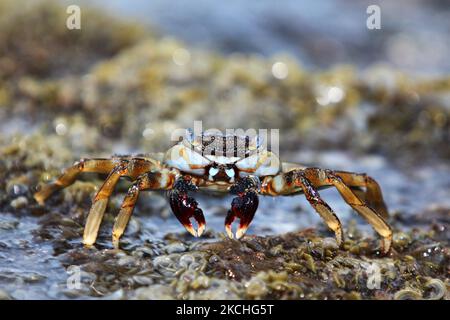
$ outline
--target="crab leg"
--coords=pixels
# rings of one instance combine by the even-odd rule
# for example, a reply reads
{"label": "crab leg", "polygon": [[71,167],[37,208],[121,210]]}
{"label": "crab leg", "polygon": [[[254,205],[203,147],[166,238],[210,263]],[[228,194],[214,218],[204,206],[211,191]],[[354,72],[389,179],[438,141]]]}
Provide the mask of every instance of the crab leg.
{"label": "crab leg", "polygon": [[132,185],[129,189],[124,199],[119,213],[115,221],[112,234],[112,241],[115,248],[119,248],[119,241],[122,236],[132,214],[136,203],[138,199],[140,191],[147,190],[166,190],[171,189],[176,178],[177,172],[174,170],[163,169],[158,172],[151,172],[141,175]]}
{"label": "crab leg", "polygon": [[392,242],[392,231],[390,227],[382,217],[382,216],[366,204],[354,193],[350,187],[346,185],[341,177],[329,170],[325,170],[312,168],[304,170],[305,176],[313,182],[317,186],[334,186],[339,192],[345,201],[359,214],[372,225],[376,232],[382,237],[381,246],[381,250],[385,253],[389,252]]}
{"label": "crab leg", "polygon": [[77,177],[81,172],[91,172],[107,174],[118,164],[117,160],[111,159],[82,159],[77,162],[71,167],[67,168],[61,176],[54,182],[43,186],[39,191],[34,194],[34,197],[37,202],[42,205],[49,196],[55,192],[72,184],[73,184]]}
{"label": "crab leg", "polygon": [[74,183],[80,173],[88,172],[93,173],[108,174],[115,168],[125,162],[130,163],[132,170],[127,173],[129,176],[135,179],[138,175],[149,170],[155,166],[155,163],[143,158],[128,158],[130,159],[118,158],[107,159],[101,158],[96,158],[92,159],[81,159],[72,166],[66,169],[60,177],[56,181],[43,186],[39,191],[34,194],[34,197],[37,202],[42,205],[48,197],[52,195],[55,192],[69,186]]}
{"label": "crab leg", "polygon": [[110,197],[113,191],[115,186],[119,180],[119,178],[127,173],[127,162],[123,162],[114,168],[106,179],[94,198],[93,203],[90,209],[86,222],[83,238],[83,243],[88,246],[92,245],[96,240],[99,228]]}
{"label": "crab leg", "polygon": [[149,171],[156,164],[143,158],[132,158],[128,159],[120,158],[114,159],[93,159],[81,160],[64,172],[62,176],[53,183],[44,186],[39,192],[35,193],[34,197],[38,203],[43,204],[46,199],[54,192],[70,185],[74,182],[79,174],[83,172],[109,173],[107,178],[95,196],[87,219],[83,237],[83,243],[88,246],[95,243],[100,225],[109,199],[118,181],[121,176],[128,176],[133,178],[144,172]]}
{"label": "crab leg", "polygon": [[344,239],[341,223],[339,219],[333,211],[326,202],[322,200],[319,193],[316,189],[306,177],[302,174],[300,174],[298,179],[298,183],[302,189],[308,201],[311,205],[326,223],[329,228],[334,231],[336,237],[336,241],[339,247],[341,247]]}
{"label": "crab leg", "polygon": [[258,207],[259,202],[257,194],[260,182],[256,177],[247,177],[236,181],[238,182],[230,187],[230,193],[238,195],[232,201],[231,208],[228,212],[225,221],[225,228],[227,233],[230,238],[234,238],[231,226],[236,217],[240,219],[238,230],[236,232],[236,239],[240,239],[246,232],[253,218]]}
{"label": "crab leg", "polygon": [[141,174],[150,170],[154,165],[152,162],[139,158],[133,158],[129,160],[121,160],[120,164],[113,169],[95,196],[87,219],[83,237],[83,243],[88,246],[92,245],[96,240],[99,228],[110,197],[117,183],[122,176],[129,176],[134,178]]}
{"label": "crab leg", "polygon": [[[180,222],[186,229],[190,233],[194,236],[201,236],[205,229],[206,222],[202,210],[198,206],[198,204],[194,198],[188,196],[188,191],[196,191],[198,188],[192,181],[190,176],[185,176],[177,179],[171,191],[169,191],[169,201],[172,211]],[[197,230],[194,229],[190,220],[192,218],[194,218],[198,226]]]}
{"label": "crab leg", "polygon": [[[373,178],[365,174],[361,174],[342,171],[334,171],[334,174],[342,179],[342,181],[348,186],[355,187],[365,187],[365,191],[363,194],[363,199],[372,207],[384,218],[388,218],[388,213],[387,208],[384,202],[380,186],[378,184]],[[356,193],[357,193],[357,190],[352,190]]]}

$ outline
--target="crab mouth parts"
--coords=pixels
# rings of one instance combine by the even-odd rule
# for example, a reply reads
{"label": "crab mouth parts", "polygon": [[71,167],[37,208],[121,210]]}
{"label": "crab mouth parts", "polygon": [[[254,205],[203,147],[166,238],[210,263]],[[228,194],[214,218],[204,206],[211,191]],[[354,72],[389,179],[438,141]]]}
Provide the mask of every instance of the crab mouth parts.
{"label": "crab mouth parts", "polygon": [[227,183],[234,182],[234,181],[236,174],[236,168],[232,165],[220,165],[215,163],[209,167],[206,172],[208,173],[208,180]]}

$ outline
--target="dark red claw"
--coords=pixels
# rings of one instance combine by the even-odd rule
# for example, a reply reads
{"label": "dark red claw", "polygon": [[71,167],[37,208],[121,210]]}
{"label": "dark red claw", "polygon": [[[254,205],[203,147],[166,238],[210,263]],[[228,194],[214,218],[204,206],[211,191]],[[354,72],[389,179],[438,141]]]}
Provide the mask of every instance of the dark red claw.
{"label": "dark red claw", "polygon": [[[176,190],[173,190],[170,194],[169,199],[170,205],[173,212],[177,218],[186,229],[189,232],[194,236],[201,236],[205,228],[206,222],[202,210],[198,208],[198,204],[194,198],[188,196],[187,193]],[[190,218],[194,217],[198,225],[198,230],[196,231],[192,225]]]}
{"label": "dark red claw", "polygon": [[233,234],[231,229],[231,225],[236,218],[240,219],[239,229],[236,232],[236,238],[239,239],[244,235],[248,228],[253,218],[258,207],[259,201],[256,192],[252,191],[247,191],[249,192],[239,193],[237,197],[234,198],[231,205],[231,209],[229,210],[225,220],[225,228],[227,233],[230,238],[233,238]]}

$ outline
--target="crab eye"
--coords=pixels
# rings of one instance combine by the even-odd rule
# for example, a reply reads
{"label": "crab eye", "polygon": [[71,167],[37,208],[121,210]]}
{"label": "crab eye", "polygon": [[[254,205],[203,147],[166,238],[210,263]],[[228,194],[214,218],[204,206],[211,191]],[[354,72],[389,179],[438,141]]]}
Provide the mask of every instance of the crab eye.
{"label": "crab eye", "polygon": [[211,167],[209,170],[209,175],[212,177],[216,175],[219,171],[219,169],[214,167]]}
{"label": "crab eye", "polygon": [[228,177],[233,178],[235,176],[235,172],[234,169],[226,169],[225,172]]}

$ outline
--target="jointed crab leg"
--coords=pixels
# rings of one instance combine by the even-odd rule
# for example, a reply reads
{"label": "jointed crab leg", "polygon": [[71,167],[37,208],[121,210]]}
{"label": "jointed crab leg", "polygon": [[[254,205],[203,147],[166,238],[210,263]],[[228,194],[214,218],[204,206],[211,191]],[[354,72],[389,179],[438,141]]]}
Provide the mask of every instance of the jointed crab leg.
{"label": "jointed crab leg", "polygon": [[376,181],[368,175],[348,172],[342,171],[333,171],[334,174],[342,179],[342,181],[348,186],[355,187],[365,187],[364,197],[364,201],[373,208],[384,218],[388,218],[388,212],[385,204],[383,198],[382,194],[381,189]]}
{"label": "jointed crab leg", "polygon": [[149,170],[156,165],[155,164],[144,159],[138,158],[133,158],[129,160],[121,160],[119,164],[113,169],[97,193],[94,199],[87,219],[83,237],[83,243],[88,246],[92,245],[96,240],[99,228],[109,199],[117,183],[122,176],[127,176],[134,178],[140,174]]}
{"label": "jointed crab leg", "polygon": [[109,174],[113,169],[127,162],[129,170],[123,175],[127,175],[134,179],[141,174],[152,169],[152,168],[156,166],[156,163],[144,158],[128,158],[116,157],[118,158],[106,159],[102,158],[82,159],[77,162],[72,166],[66,169],[62,175],[54,182],[44,185],[39,191],[34,194],[35,199],[39,204],[43,204],[47,198],[55,192],[69,186],[74,183],[80,173],[88,172],[92,173]]}
{"label": "jointed crab leg", "polygon": [[112,238],[113,244],[115,248],[119,248],[119,241],[126,227],[133,212],[133,210],[138,199],[140,191],[145,190],[167,190],[172,188],[178,172],[174,170],[164,169],[158,172],[151,172],[141,175],[133,184],[129,189],[124,199],[119,213],[116,219],[113,227]]}
{"label": "jointed crab leg", "polygon": [[299,174],[297,182],[302,189],[308,201],[326,223],[329,228],[335,232],[336,240],[339,247],[342,245],[344,237],[340,220],[326,202],[322,200],[319,193],[316,189],[306,177],[302,174]]}
{"label": "jointed crab leg", "polygon": [[287,172],[273,177],[268,177],[263,180],[261,190],[262,194],[275,196],[296,194],[303,191],[311,204],[322,217],[330,228],[335,231],[338,244],[342,239],[342,233],[340,223],[338,219],[331,209],[321,200],[315,188],[334,186],[339,192],[343,198],[353,209],[370,223],[378,234],[382,237],[381,248],[383,253],[387,253],[390,249],[392,242],[392,231],[390,227],[379,213],[373,209],[360,198],[351,187],[358,187],[365,186],[367,189],[364,195],[369,200],[370,204],[375,203],[380,208],[386,210],[379,186],[373,179],[363,174],[354,174],[347,172],[336,172],[315,168],[294,169]]}
{"label": "jointed crab leg", "polygon": [[47,198],[56,191],[57,191],[70,185],[73,184],[77,177],[81,172],[91,172],[107,174],[117,166],[117,160],[111,159],[82,159],[77,162],[71,167],[67,168],[63,174],[54,182],[43,186],[41,190],[34,194],[34,197],[37,202],[42,205]]}
{"label": "jointed crab leg", "polygon": [[381,248],[384,253],[387,253],[390,249],[392,242],[392,231],[390,227],[382,217],[382,216],[362,201],[351,189],[351,188],[344,183],[342,178],[329,170],[312,168],[304,170],[305,176],[309,178],[317,186],[333,185],[337,189],[345,201],[356,211],[371,224],[377,233],[382,237]]}
{"label": "jointed crab leg", "polygon": [[[125,197],[113,228],[113,245],[117,247],[131,216],[141,190],[168,190],[169,201],[172,211],[188,232],[195,236],[199,236],[205,231],[205,218],[195,199],[188,194],[199,189],[210,191],[228,192],[235,195],[225,220],[225,228],[229,237],[239,239],[245,234],[255,214],[259,203],[258,194],[275,196],[292,195],[304,193],[308,201],[335,234],[339,247],[343,242],[343,231],[338,217],[321,197],[317,190],[328,187],[335,187],[347,203],[372,225],[382,237],[382,251],[387,254],[392,244],[392,231],[384,219],[388,216],[380,188],[376,181],[365,174],[309,168],[293,163],[280,163],[279,157],[262,147],[258,138],[250,149],[249,136],[210,135],[202,133],[198,138],[188,135],[164,154],[144,155],[139,157],[125,156],[118,156],[108,159],[82,159],[66,170],[55,182],[42,187],[33,197],[41,204],[54,192],[72,184],[83,171],[109,175],[95,196],[87,218],[83,241],[87,246],[95,243],[100,225],[110,197],[120,178],[125,176],[135,181]],[[232,224],[237,219],[241,220],[235,235],[232,231]],[[205,150],[210,144],[214,152],[206,156]],[[197,221],[197,231],[191,222]],[[213,141],[224,143],[213,145]]]}
{"label": "jointed crab leg", "polygon": [[134,179],[139,175],[150,170],[157,164],[144,158],[129,158],[101,159],[83,159],[78,162],[68,169],[53,183],[46,185],[34,195],[37,202],[41,204],[54,192],[73,184],[79,174],[83,172],[105,173],[109,173],[109,175],[95,196],[86,223],[83,239],[84,245],[91,245],[95,242],[100,225],[109,199],[118,181],[121,176],[128,176]]}
{"label": "jointed crab leg", "polygon": [[124,175],[128,172],[127,168],[128,164],[127,162],[123,162],[114,168],[109,175],[97,193],[94,199],[86,221],[83,238],[83,243],[88,246],[94,244],[97,237],[98,232],[108,201],[120,177]]}

